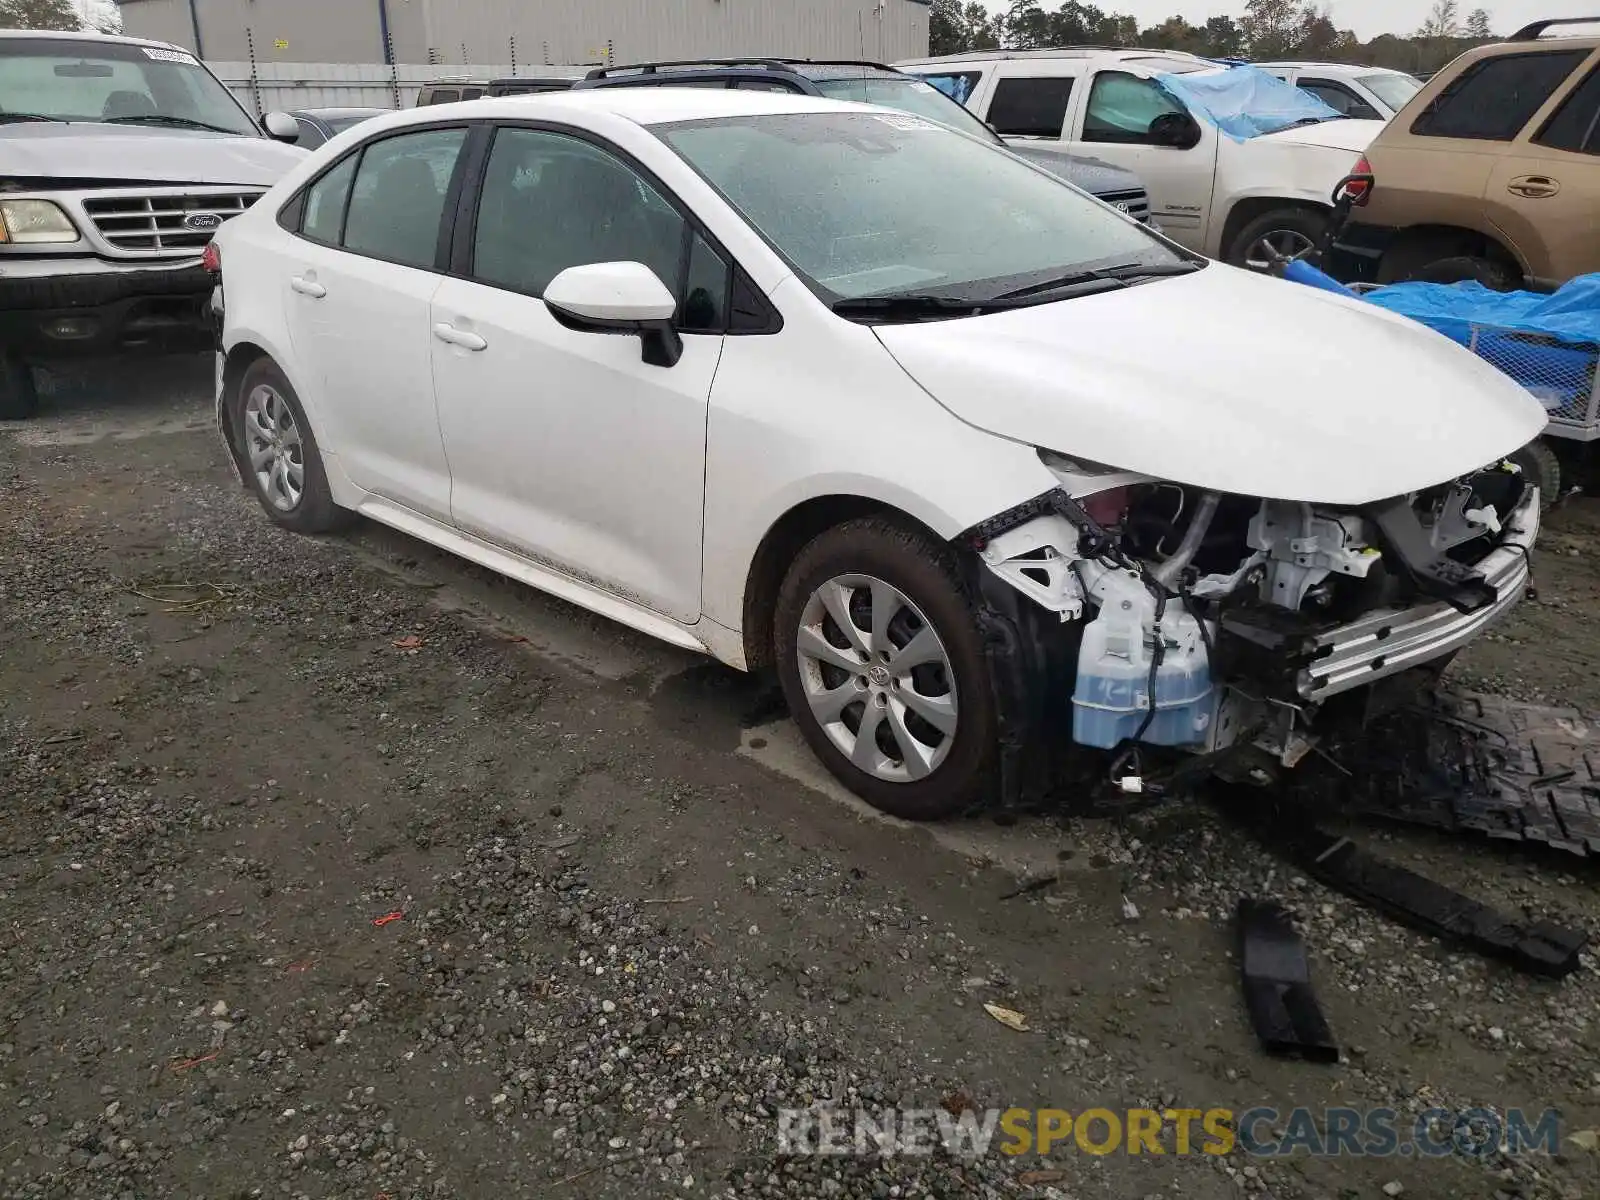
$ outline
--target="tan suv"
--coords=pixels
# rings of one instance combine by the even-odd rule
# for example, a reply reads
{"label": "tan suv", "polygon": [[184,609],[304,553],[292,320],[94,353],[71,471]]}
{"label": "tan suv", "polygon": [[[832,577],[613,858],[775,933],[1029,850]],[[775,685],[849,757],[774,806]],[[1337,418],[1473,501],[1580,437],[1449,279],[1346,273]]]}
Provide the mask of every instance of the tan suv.
{"label": "tan suv", "polygon": [[1600,271],[1600,34],[1560,36],[1563,26],[1600,25],[1597,17],[1540,21],[1519,31],[1508,42],[1471,49],[1433,77],[1372,143],[1357,170],[1376,178],[1336,245],[1328,267],[1342,278],[1392,282],[1414,278],[1447,283],[1471,278],[1502,291],[1522,286],[1546,291],[1579,274]]}

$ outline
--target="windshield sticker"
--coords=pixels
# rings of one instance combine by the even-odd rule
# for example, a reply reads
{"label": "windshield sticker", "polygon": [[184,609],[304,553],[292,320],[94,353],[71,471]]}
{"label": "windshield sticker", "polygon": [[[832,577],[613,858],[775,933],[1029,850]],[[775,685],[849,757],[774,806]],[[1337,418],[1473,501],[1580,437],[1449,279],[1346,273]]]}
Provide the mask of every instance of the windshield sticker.
{"label": "windshield sticker", "polygon": [[899,114],[873,114],[875,119],[900,131],[923,130],[937,130],[941,127],[933,123],[914,116]]}
{"label": "windshield sticker", "polygon": [[188,65],[198,65],[197,60],[187,52],[148,47],[142,47],[144,54],[150,59],[156,61],[181,63]]}

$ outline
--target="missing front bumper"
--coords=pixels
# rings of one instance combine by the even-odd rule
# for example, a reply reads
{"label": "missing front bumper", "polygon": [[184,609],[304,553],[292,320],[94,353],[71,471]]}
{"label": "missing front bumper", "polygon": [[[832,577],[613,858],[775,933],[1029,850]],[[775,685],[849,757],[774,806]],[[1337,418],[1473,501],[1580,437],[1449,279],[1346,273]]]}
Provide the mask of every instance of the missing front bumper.
{"label": "missing front bumper", "polygon": [[1443,600],[1409,608],[1385,608],[1348,624],[1312,636],[1309,640],[1309,661],[1297,674],[1294,687],[1303,700],[1318,702],[1388,678],[1456,652],[1505,615],[1525,596],[1532,575],[1529,557],[1539,530],[1539,492],[1530,487],[1508,522],[1501,544],[1475,567],[1496,593],[1495,601],[1465,614]]}

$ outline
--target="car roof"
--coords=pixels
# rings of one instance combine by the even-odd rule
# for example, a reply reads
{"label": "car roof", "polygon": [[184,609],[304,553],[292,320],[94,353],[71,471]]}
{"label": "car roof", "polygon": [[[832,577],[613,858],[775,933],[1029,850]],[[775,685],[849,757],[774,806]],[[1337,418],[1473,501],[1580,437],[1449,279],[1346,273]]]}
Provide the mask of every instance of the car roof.
{"label": "car roof", "polygon": [[1110,58],[1121,61],[1140,60],[1202,62],[1209,61],[1186,52],[1131,48],[1108,48],[1085,46],[1074,46],[1027,50],[997,50],[971,51],[948,55],[900,60],[892,65],[896,67],[941,65],[948,63],[980,63],[1005,60]]}
{"label": "car roof", "polygon": [[[513,119],[567,114],[576,118],[592,113],[607,113],[642,126],[732,116],[748,116],[831,111],[879,111],[869,106],[792,93],[664,86],[614,87],[567,90],[473,100],[447,106],[454,117]],[[385,121],[385,127],[441,120],[440,106],[400,110],[393,121]]]}
{"label": "car roof", "polygon": [[372,107],[331,107],[327,108],[290,109],[292,115],[303,115],[318,119],[338,119],[363,116],[373,116],[394,110]]}
{"label": "car roof", "polygon": [[0,29],[0,39],[63,40],[70,40],[94,43],[128,45],[174,50],[190,53],[182,47],[162,41],[88,31],[62,31],[23,29]]}
{"label": "car roof", "polygon": [[1386,74],[1406,74],[1396,69],[1352,63],[1340,63],[1304,60],[1281,60],[1251,64],[1264,68],[1279,68],[1312,69],[1327,73],[1335,73],[1355,75]]}

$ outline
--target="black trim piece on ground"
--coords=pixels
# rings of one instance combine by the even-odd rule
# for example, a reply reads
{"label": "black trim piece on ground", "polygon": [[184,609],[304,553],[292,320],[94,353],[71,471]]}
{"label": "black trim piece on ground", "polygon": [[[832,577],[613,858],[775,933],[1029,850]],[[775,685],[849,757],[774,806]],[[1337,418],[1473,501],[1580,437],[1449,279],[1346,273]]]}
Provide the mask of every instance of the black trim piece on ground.
{"label": "black trim piece on ground", "polygon": [[1242,987],[1252,1025],[1265,1051],[1276,1056],[1297,1056],[1313,1062],[1337,1063],[1341,1053],[1311,988],[1309,961],[1304,941],[1292,924],[1289,912],[1278,904],[1243,897],[1236,908]]}

